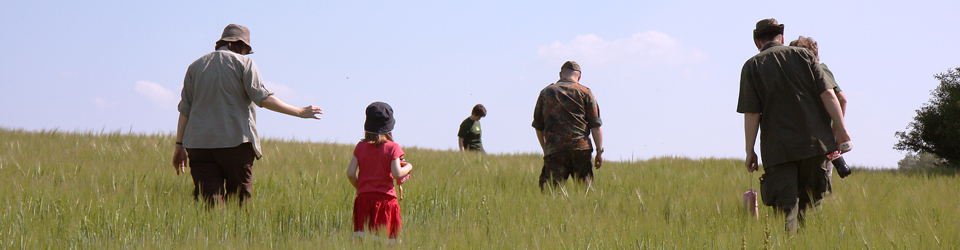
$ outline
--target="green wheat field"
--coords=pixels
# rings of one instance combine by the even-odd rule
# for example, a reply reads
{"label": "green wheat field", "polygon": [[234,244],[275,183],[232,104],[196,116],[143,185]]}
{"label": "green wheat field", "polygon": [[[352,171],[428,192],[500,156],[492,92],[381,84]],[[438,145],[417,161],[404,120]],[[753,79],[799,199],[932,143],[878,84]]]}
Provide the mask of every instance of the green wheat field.
{"label": "green wheat field", "polygon": [[770,208],[761,206],[759,219],[744,214],[740,197],[747,188],[756,187],[759,174],[747,174],[739,159],[664,157],[628,162],[608,161],[596,174],[595,184],[589,190],[570,181],[564,188],[541,193],[536,185],[542,162],[540,154],[484,155],[406,147],[406,160],[416,165],[411,179],[405,183],[405,200],[401,201],[402,217],[401,244],[389,246],[377,240],[352,238],[352,207],[355,191],[344,176],[352,153],[352,145],[267,139],[262,142],[264,157],[255,164],[253,197],[246,206],[209,210],[193,200],[190,175],[176,175],[170,163],[174,142],[171,134],[130,134],[118,132],[83,132],[31,131],[3,128],[0,133],[0,248],[7,249],[352,249],[388,248],[411,249],[898,249],[960,249],[960,176],[951,169],[908,171],[855,169],[852,177],[832,180],[836,191],[809,215],[799,234],[784,233],[782,220]]}

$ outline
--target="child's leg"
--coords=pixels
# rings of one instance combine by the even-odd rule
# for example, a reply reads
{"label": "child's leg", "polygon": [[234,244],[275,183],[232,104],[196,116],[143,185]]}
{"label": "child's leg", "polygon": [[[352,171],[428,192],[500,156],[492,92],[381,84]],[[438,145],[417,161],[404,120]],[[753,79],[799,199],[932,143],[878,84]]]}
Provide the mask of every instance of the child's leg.
{"label": "child's leg", "polygon": [[385,207],[387,211],[387,217],[389,221],[387,222],[389,239],[393,240],[398,238],[398,234],[400,230],[401,226],[401,213],[398,201],[397,199],[393,199],[388,201]]}
{"label": "child's leg", "polygon": [[365,236],[364,227],[365,224],[368,219],[368,214],[365,212],[370,210],[365,207],[365,202],[362,196],[358,195],[355,199],[353,213],[354,236],[361,237]]}

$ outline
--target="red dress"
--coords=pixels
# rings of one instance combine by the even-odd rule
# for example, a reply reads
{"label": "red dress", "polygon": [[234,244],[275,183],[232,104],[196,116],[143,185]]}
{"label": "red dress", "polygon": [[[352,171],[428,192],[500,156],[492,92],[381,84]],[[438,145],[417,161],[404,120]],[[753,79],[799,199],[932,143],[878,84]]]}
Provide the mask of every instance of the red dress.
{"label": "red dress", "polygon": [[405,154],[397,143],[389,141],[379,146],[361,141],[356,146],[354,154],[358,161],[358,180],[357,197],[354,203],[353,217],[354,223],[354,232],[377,231],[385,227],[391,239],[396,239],[401,226],[400,209],[394,188],[394,181],[390,165],[392,161],[401,157]]}

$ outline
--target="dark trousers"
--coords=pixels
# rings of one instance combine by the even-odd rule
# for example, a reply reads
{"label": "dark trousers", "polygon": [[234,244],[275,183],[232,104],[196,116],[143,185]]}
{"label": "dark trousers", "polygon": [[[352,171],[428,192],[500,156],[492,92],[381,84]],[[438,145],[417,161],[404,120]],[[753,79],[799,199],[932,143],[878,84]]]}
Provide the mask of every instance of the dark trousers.
{"label": "dark trousers", "polygon": [[228,148],[202,149],[187,149],[191,174],[195,187],[193,194],[195,199],[203,201],[212,206],[219,202],[226,202],[231,196],[237,196],[238,202],[241,206],[246,198],[250,197],[253,163],[256,157],[254,149],[251,143],[243,143],[236,147]]}
{"label": "dark trousers", "polygon": [[539,180],[539,185],[542,191],[545,183],[549,183],[555,186],[559,185],[562,181],[566,181],[571,175],[578,181],[582,183],[592,181],[593,175],[591,158],[592,150],[565,150],[544,156],[544,163]]}
{"label": "dark trousers", "polygon": [[797,214],[798,218],[802,224],[805,209],[818,203],[823,198],[823,194],[827,189],[828,181],[826,173],[828,169],[827,166],[826,155],[819,155],[808,158],[780,164],[764,168],[764,173],[761,178],[761,196],[764,204],[772,207],[786,214]]}

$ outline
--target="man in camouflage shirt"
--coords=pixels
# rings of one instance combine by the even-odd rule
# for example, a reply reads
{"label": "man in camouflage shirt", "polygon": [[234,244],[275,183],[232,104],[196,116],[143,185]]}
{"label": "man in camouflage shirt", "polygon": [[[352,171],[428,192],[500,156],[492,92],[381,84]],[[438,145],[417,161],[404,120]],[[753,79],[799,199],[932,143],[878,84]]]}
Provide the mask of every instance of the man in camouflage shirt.
{"label": "man in camouflage shirt", "polygon": [[[593,172],[591,167],[600,168],[603,162],[602,155],[603,151],[602,141],[601,120],[597,103],[590,89],[579,84],[581,73],[579,65],[573,61],[567,61],[562,65],[558,82],[549,85],[541,91],[534,111],[534,119],[532,125],[536,130],[538,140],[544,153],[544,164],[539,180],[539,185],[542,191],[544,184],[548,182],[555,186],[566,180],[572,174],[577,181],[585,184],[589,187],[593,178]],[[589,138],[592,132],[597,149],[597,153],[592,165],[590,159],[593,148]]]}

